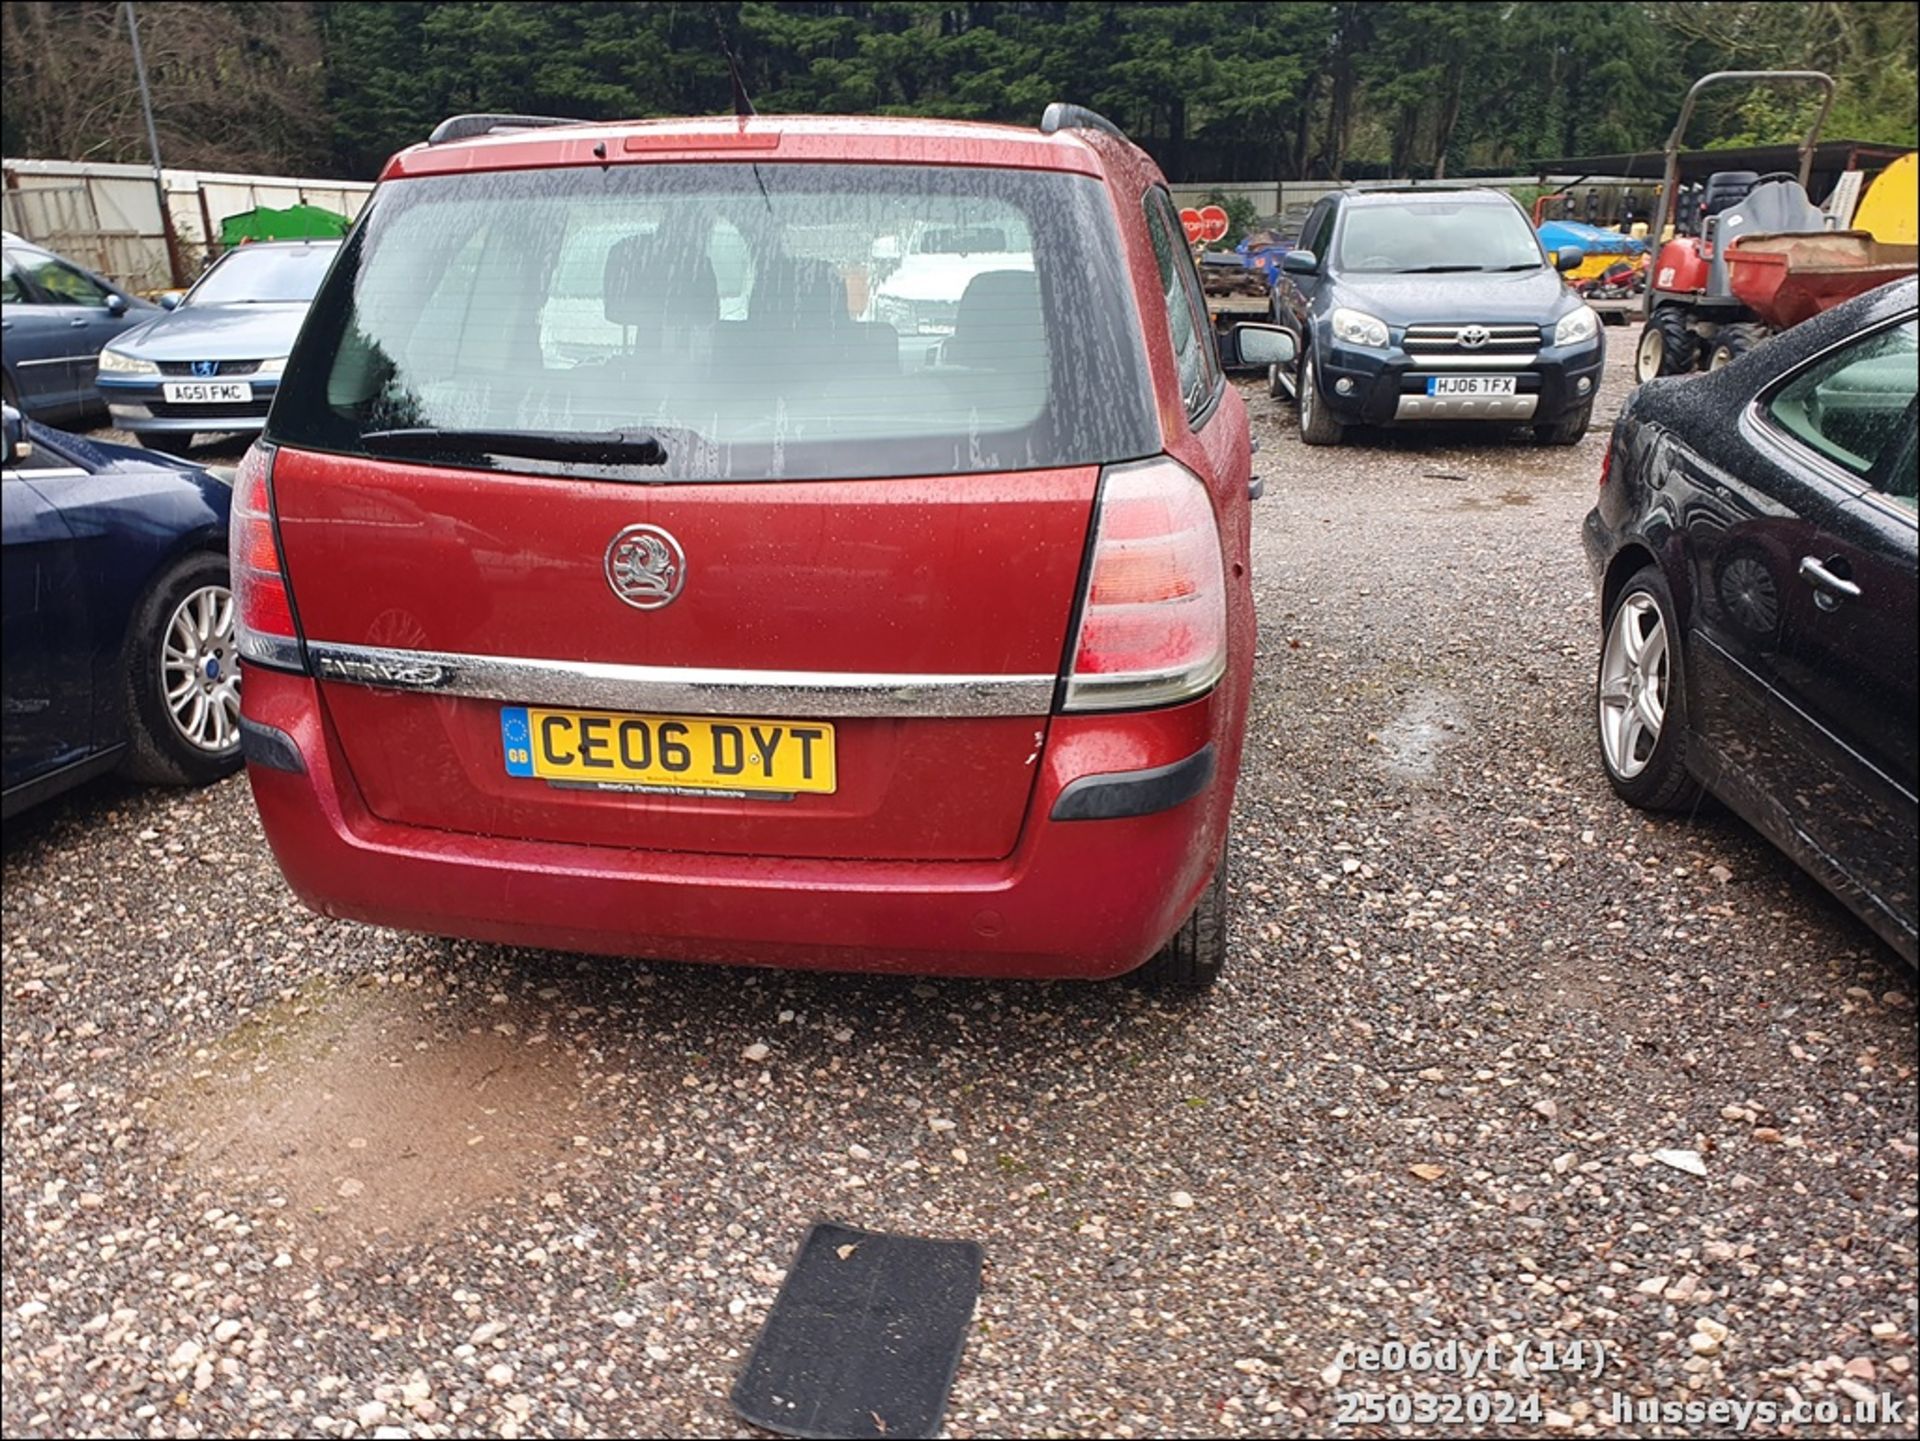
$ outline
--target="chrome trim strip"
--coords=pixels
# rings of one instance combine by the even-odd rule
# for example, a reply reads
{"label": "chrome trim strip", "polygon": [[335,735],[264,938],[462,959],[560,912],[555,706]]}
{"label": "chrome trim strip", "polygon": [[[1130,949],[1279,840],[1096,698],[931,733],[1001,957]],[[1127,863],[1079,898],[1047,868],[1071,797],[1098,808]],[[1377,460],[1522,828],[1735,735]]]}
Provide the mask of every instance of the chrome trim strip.
{"label": "chrome trim strip", "polygon": [[237,646],[243,665],[250,661],[273,668],[298,673],[305,670],[298,641],[289,638],[253,632],[237,622],[235,626]]}
{"label": "chrome trim strip", "polygon": [[1408,336],[1403,346],[1410,352],[1452,354],[1510,353],[1516,350],[1539,349],[1540,337],[1535,335],[1528,337],[1516,337],[1509,339],[1495,339],[1476,349],[1470,349],[1445,339]]}
{"label": "chrome trim strip", "polygon": [[1134,709],[1172,705],[1203,696],[1219,682],[1226,670],[1225,648],[1197,666],[1149,673],[1129,672],[1076,676],[1069,678],[1063,708],[1070,712]]}
{"label": "chrome trim strip", "polygon": [[1422,352],[1409,352],[1414,363],[1410,374],[1437,369],[1474,370],[1498,370],[1523,369],[1533,365],[1538,357],[1535,351],[1522,354],[1509,352],[1484,352],[1477,354],[1430,354]]}
{"label": "chrome trim strip", "polygon": [[[1480,324],[1479,328],[1487,332],[1491,339],[1509,338],[1523,336],[1539,337],[1542,327],[1538,324],[1515,322],[1511,323]],[[1458,324],[1446,323],[1412,323],[1406,329],[1410,336],[1457,338],[1459,333],[1477,324],[1472,322]]]}
{"label": "chrome trim strip", "polygon": [[315,673],[321,679],[387,689],[552,706],[572,706],[643,713],[754,715],[797,718],[1045,716],[1051,707],[1056,678],[1051,673],[998,675],[892,674],[690,668],[565,661],[402,650],[310,640],[306,648]]}
{"label": "chrome trim strip", "polygon": [[76,467],[19,468],[8,467],[3,471],[6,478],[12,480],[45,480],[79,478],[90,476],[92,472]]}

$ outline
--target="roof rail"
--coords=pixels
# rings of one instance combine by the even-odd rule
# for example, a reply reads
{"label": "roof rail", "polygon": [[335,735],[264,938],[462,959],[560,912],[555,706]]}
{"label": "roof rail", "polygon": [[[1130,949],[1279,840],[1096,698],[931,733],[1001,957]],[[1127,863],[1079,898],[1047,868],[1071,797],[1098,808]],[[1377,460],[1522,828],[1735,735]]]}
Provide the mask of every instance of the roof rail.
{"label": "roof rail", "polygon": [[463,114],[447,118],[437,125],[428,138],[428,144],[440,144],[488,134],[498,130],[517,130],[546,128],[590,123],[575,118],[501,114]]}
{"label": "roof rail", "polygon": [[1065,102],[1053,102],[1046,107],[1039,128],[1043,134],[1053,134],[1064,129],[1092,129],[1125,141],[1129,139],[1119,127],[1098,113],[1086,107]]}

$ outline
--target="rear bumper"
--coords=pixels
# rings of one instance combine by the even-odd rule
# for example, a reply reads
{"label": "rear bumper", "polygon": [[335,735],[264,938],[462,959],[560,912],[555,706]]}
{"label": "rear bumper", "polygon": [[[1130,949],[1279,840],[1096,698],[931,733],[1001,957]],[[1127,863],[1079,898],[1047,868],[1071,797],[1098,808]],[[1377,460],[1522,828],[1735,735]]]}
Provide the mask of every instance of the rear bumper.
{"label": "rear bumper", "polygon": [[[647,851],[459,834],[380,820],[360,800],[311,679],[250,667],[242,702],[256,741],[248,750],[248,772],[266,835],[284,874],[301,901],[323,914],[431,934],[628,957],[824,969],[1033,978],[1107,978],[1142,965],[1179,928],[1210,878],[1224,839],[1234,777],[1225,766],[1198,788],[1160,785],[1167,807],[1113,819],[1053,819],[1055,805],[1074,782],[1105,776],[1124,789],[1132,772],[1158,772],[1208,750],[1218,702],[1213,696],[1162,713],[1054,718],[1020,842],[1005,860],[951,863],[792,859]],[[269,761],[259,740],[261,726],[285,736]]]}

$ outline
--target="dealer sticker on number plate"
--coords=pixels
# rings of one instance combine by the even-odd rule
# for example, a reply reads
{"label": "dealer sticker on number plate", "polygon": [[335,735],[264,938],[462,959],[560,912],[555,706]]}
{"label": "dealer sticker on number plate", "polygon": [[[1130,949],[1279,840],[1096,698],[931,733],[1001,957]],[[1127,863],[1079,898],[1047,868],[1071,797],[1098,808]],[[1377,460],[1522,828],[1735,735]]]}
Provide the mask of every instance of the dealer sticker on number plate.
{"label": "dealer sticker on number plate", "polygon": [[1512,396],[1516,394],[1516,379],[1512,376],[1436,376],[1427,379],[1427,395],[1437,397],[1483,397]]}
{"label": "dealer sticker on number plate", "polygon": [[506,773],[565,786],[586,786],[664,794],[737,795],[831,794],[836,788],[834,729],[829,723],[735,718],[657,716],[528,707],[505,707],[500,716]]}

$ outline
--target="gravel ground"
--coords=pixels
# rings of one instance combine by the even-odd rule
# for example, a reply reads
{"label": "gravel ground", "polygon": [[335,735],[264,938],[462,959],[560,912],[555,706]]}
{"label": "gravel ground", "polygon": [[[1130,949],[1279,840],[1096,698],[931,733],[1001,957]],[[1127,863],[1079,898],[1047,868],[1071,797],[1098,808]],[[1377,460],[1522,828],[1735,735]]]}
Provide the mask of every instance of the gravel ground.
{"label": "gravel ground", "polygon": [[[1269,487],[1255,514],[1261,662],[1235,841],[1235,967],[1213,998],[1183,1008],[1119,987],[996,985],[618,965],[417,938],[313,918],[295,905],[266,854],[243,780],[191,795],[99,785],[9,826],[4,875],[4,1429],[8,1434],[715,1435],[739,1432],[724,1398],[810,1219],[983,1241],[989,1269],[947,1418],[951,1435],[1391,1434],[1392,1424],[1340,1425],[1341,1399],[1504,1389],[1544,1407],[1501,1433],[1731,1434],[1731,1426],[1616,1424],[1613,1395],[1670,1400],[1904,1397],[1908,1424],[1798,1428],[1798,1434],[1911,1434],[1916,1279],[1914,974],[1749,830],[1721,814],[1650,820],[1613,801],[1592,758],[1585,695],[1598,637],[1576,527],[1590,500],[1606,428],[1567,451],[1496,437],[1361,437],[1336,452],[1300,448],[1289,410],[1248,386]],[[1368,1375],[1343,1346],[1399,1341],[1590,1346],[1556,1373]],[[1631,331],[1610,331],[1616,361],[1602,408],[1624,396]],[[1697,1154],[1700,1176],[1654,1157]]]}

